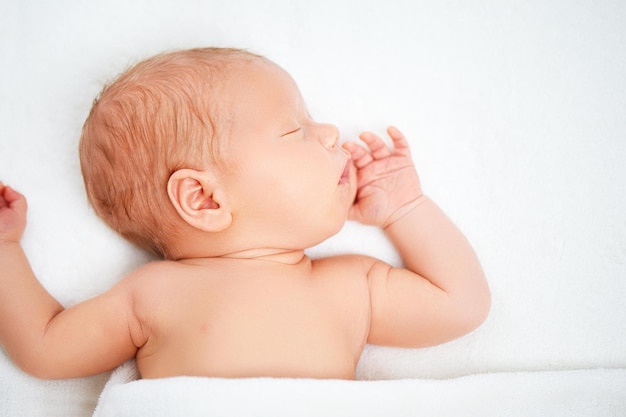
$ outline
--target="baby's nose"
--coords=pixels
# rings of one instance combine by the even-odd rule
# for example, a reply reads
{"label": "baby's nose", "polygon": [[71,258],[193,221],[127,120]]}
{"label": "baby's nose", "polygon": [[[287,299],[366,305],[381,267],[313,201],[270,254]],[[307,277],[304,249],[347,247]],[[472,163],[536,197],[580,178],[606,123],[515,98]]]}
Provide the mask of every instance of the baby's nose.
{"label": "baby's nose", "polygon": [[339,132],[338,128],[334,125],[330,124],[319,124],[319,137],[322,145],[328,149],[332,149],[336,147],[339,140]]}

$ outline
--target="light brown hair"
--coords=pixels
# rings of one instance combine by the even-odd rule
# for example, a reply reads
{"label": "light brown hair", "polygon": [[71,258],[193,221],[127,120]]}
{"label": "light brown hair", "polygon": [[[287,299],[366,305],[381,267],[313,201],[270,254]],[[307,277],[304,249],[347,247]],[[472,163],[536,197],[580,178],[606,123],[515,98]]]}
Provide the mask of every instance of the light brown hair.
{"label": "light brown hair", "polygon": [[82,173],[88,198],[96,213],[112,228],[128,240],[165,258],[176,259],[176,252],[171,243],[180,231],[181,222],[169,200],[166,187],[171,174],[181,168],[201,169],[211,163],[218,163],[221,147],[218,138],[223,132],[221,118],[223,111],[219,106],[220,83],[233,65],[240,65],[258,56],[238,49],[205,48],[164,53],[138,63],[105,87],[96,99],[83,127],[79,148]]}

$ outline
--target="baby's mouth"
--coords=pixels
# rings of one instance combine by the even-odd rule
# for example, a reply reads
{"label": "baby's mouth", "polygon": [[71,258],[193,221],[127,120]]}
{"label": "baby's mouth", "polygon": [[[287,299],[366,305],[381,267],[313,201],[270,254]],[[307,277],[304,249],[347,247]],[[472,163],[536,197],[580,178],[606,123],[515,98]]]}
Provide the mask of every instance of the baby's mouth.
{"label": "baby's mouth", "polygon": [[339,180],[339,185],[345,184],[349,182],[350,178],[350,171],[352,163],[351,159],[348,159],[346,163],[340,179]]}

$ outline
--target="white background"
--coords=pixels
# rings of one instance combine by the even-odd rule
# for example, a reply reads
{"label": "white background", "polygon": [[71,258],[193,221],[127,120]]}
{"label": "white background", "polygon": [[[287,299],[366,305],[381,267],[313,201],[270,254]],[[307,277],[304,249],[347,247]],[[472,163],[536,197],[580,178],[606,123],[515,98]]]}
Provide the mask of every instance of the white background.
{"label": "white background", "polygon": [[[34,1],[0,0],[0,179],[26,194],[29,201],[29,224],[23,243],[40,281],[66,306],[102,292],[149,257],[121,241],[94,216],[85,199],[77,156],[78,132],[101,85],[135,61],[165,50],[209,45],[242,47],[269,57],[291,73],[300,86],[314,118],[339,125],[343,139],[354,139],[362,129],[383,133],[386,125],[397,124],[410,139],[413,155],[426,192],[442,206],[468,236],[482,260],[492,290],[493,306],[489,320],[472,335],[442,346],[417,351],[367,347],[359,368],[359,378],[443,378],[481,372],[626,367],[626,88],[626,3],[619,1],[327,1],[303,2],[287,1]],[[22,374],[0,353],[0,404],[5,400],[9,410],[20,409],[10,398],[32,398],[31,407],[51,391],[89,409],[107,376],[75,381],[44,383]],[[397,256],[379,231],[348,223],[342,233],[310,252],[314,255],[344,252],[363,252],[398,264]]]}

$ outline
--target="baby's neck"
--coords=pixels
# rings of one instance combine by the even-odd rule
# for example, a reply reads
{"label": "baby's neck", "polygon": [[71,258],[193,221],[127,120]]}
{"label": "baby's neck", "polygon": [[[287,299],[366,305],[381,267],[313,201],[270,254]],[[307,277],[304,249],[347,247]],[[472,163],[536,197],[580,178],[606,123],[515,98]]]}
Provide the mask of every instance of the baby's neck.
{"label": "baby's neck", "polygon": [[[211,259],[227,259],[240,260],[263,261],[287,265],[295,265],[307,260],[304,250],[291,250],[269,249],[251,249],[230,253],[213,258]],[[200,259],[189,258],[189,259],[180,260],[188,263],[196,263],[193,261],[200,261]]]}

